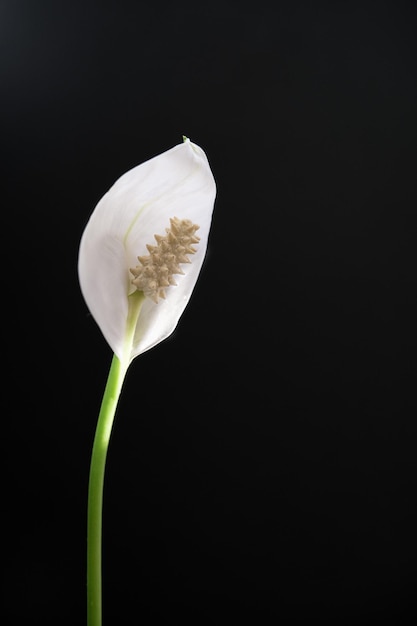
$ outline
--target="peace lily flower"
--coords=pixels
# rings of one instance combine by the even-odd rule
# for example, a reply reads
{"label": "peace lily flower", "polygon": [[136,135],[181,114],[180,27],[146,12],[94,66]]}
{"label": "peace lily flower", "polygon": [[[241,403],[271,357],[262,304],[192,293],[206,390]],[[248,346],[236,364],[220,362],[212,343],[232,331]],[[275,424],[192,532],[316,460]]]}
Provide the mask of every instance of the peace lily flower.
{"label": "peace lily flower", "polygon": [[[120,360],[129,362],[138,355],[153,347],[173,332],[188,302],[197,279],[205,256],[216,190],[214,179],[206,156],[201,148],[186,139],[183,143],[132,169],[119,178],[97,205],[87,224],[81,240],[79,255],[79,275],[81,290],[88,307],[109,345]],[[137,291],[144,295],[139,314],[132,324],[138,302]],[[138,279],[136,267],[146,267],[145,275]]]}
{"label": "peace lily flower", "polygon": [[98,203],[87,224],[81,239],[78,264],[80,287],[88,307],[114,354],[101,406],[94,440],[90,470],[88,501],[87,555],[87,626],[101,626],[101,574],[102,510],[105,463],[114,417],[126,372],[132,360],[170,335],[175,328],[188,302],[200,272],[206,251],[216,191],[215,182],[206,156],[202,149],[184,137],[184,142],[132,169],[119,178]]}

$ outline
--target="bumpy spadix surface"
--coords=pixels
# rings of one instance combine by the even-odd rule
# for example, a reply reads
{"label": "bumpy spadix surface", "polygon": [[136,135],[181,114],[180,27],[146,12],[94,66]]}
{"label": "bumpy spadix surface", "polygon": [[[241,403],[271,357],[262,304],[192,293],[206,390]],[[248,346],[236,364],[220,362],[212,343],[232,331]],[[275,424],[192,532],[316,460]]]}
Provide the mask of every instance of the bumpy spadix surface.
{"label": "bumpy spadix surface", "polygon": [[[154,346],[173,332],[188,302],[198,277],[206,252],[216,192],[215,182],[206,155],[200,147],[187,140],[168,151],[132,169],[119,178],[98,203],[87,224],[81,239],[78,265],[81,290],[90,311],[114,353],[121,359],[126,357],[124,353],[129,296],[138,289],[143,291],[146,297],[137,323],[130,359]],[[177,257],[171,261],[175,266],[166,278],[169,285],[155,284],[156,291],[152,291],[151,281],[144,281],[141,267],[146,268],[150,258],[160,255],[172,238],[177,239]],[[188,228],[188,244],[184,239],[178,242]],[[186,229],[179,234],[178,228]]]}
{"label": "bumpy spadix surface", "polygon": [[199,243],[199,238],[194,233],[200,228],[189,220],[180,220],[175,217],[170,220],[171,226],[167,228],[165,236],[155,235],[157,246],[146,245],[150,255],[138,257],[140,265],[130,270],[134,277],[132,281],[136,288],[157,303],[160,298],[166,299],[166,287],[177,285],[173,274],[184,274],[180,264],[191,262],[188,255],[195,254],[196,248],[192,244]]}

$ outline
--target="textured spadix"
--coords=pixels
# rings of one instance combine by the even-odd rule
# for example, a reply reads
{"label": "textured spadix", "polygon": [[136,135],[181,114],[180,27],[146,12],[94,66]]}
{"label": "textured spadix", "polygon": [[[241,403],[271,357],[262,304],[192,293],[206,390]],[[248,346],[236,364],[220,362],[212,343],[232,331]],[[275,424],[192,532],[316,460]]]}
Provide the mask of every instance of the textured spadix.
{"label": "textured spadix", "polygon": [[143,285],[138,268],[147,264],[147,259],[156,253],[170,235],[167,229],[176,229],[175,224],[193,224],[195,233],[193,249],[181,250],[176,259],[179,264],[174,280],[170,278],[156,294],[147,294],[137,322],[130,359],[154,346],[172,333],[188,302],[198,277],[206,251],[216,191],[215,182],[206,156],[202,149],[188,140],[134,168],[120,177],[98,203],[87,224],[81,239],[78,266],[81,291],[91,313],[113,351],[119,359],[126,358],[124,354],[129,296]]}

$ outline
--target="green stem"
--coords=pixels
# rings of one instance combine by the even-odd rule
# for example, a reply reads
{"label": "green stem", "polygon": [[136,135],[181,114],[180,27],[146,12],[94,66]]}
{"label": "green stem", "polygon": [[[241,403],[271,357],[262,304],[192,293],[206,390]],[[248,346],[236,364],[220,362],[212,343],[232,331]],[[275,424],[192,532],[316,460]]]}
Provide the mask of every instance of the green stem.
{"label": "green stem", "polygon": [[87,626],[101,626],[102,622],[102,519],[104,478],[107,453],[114,419],[122,387],[130,361],[130,357],[134,334],[144,297],[142,292],[137,291],[129,297],[129,308],[126,329],[124,352],[121,361],[115,354],[113,357],[103,397],[98,419],[93,446],[90,469],[88,497],[87,548]]}
{"label": "green stem", "polygon": [[89,482],[88,510],[87,546],[87,626],[101,626],[102,620],[102,614],[101,599],[102,595],[101,570],[102,522],[103,489],[105,468],[108,446],[117,404],[126,370],[118,359],[114,354],[112,361],[99,415],[92,452]]}

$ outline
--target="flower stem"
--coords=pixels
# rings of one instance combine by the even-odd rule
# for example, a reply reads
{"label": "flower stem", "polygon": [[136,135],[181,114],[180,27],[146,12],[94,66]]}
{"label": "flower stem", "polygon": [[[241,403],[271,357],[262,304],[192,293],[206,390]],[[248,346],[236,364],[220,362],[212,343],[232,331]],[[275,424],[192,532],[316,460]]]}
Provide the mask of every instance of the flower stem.
{"label": "flower stem", "polygon": [[93,447],[90,470],[88,504],[87,549],[87,626],[101,626],[102,618],[101,598],[102,594],[101,572],[102,518],[103,491],[105,467],[108,447],[112,426],[124,377],[126,371],[117,357],[114,355],[112,361],[99,415]]}
{"label": "flower stem", "polygon": [[144,298],[143,293],[136,291],[129,299],[129,308],[126,329],[124,356],[121,360],[114,354],[113,357],[103,397],[98,419],[93,446],[90,469],[88,496],[87,545],[87,626],[101,626],[102,622],[102,519],[104,478],[107,453],[114,419],[122,387],[130,361],[130,356],[136,324]]}

